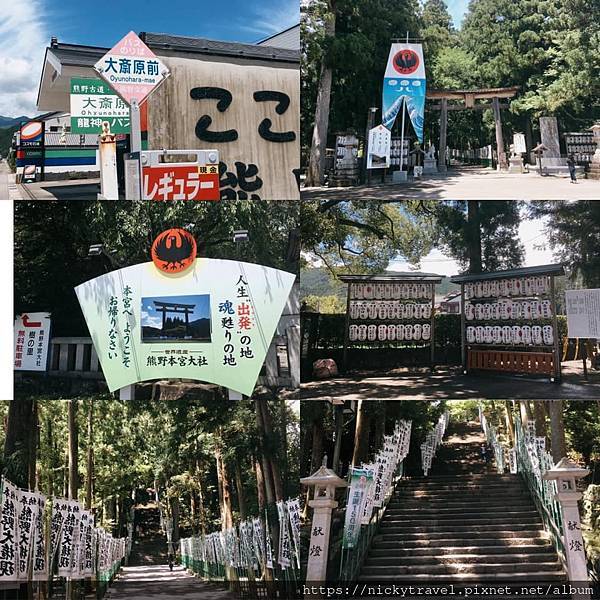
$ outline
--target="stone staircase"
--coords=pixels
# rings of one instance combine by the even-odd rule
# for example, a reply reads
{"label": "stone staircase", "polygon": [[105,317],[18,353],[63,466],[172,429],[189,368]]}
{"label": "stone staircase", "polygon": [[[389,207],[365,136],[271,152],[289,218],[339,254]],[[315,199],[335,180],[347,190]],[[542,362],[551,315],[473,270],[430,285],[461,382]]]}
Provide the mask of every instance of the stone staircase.
{"label": "stone staircase", "polygon": [[359,581],[389,581],[411,583],[443,581],[460,583],[477,582],[502,582],[518,584],[522,582],[566,582],[566,575],[525,485],[518,475],[497,474],[492,464],[487,464],[481,453],[481,445],[486,441],[477,423],[450,424],[446,440],[434,459],[430,476],[401,481],[391,499],[363,566]]}
{"label": "stone staircase", "polygon": [[150,506],[146,508],[138,508],[136,511],[136,532],[129,561],[129,565],[133,566],[148,565],[166,565],[168,561],[167,543],[165,535],[160,531],[160,515],[157,507]]}

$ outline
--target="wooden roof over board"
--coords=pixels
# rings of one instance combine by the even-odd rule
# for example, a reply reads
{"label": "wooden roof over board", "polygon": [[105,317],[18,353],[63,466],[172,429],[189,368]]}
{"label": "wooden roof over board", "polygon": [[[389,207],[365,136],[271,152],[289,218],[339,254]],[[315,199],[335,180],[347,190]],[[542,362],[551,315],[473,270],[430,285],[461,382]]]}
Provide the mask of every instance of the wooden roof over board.
{"label": "wooden roof over board", "polygon": [[416,273],[402,273],[404,272],[392,273],[388,273],[380,275],[339,275],[338,278],[342,281],[348,283],[376,282],[379,283],[398,283],[402,282],[419,283],[440,283],[444,277],[436,274],[414,272]]}
{"label": "wooden roof over board", "polygon": [[464,274],[451,277],[450,281],[454,283],[463,283],[475,281],[516,277],[553,275],[551,276],[561,276],[565,274],[563,264],[559,263],[557,264],[541,265],[528,267],[524,267],[500,271],[471,274]]}

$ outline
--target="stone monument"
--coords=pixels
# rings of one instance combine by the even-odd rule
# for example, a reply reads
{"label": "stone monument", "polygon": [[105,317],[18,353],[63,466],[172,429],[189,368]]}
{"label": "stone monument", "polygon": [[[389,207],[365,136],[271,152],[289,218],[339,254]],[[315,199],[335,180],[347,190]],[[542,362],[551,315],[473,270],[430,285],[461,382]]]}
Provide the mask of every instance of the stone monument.
{"label": "stone monument", "polygon": [[560,142],[557,117],[540,117],[539,121],[540,125],[541,144],[546,148],[543,153],[541,160],[542,171],[546,174],[560,174],[569,175],[567,163],[565,158],[561,158],[560,149]]}
{"label": "stone monument", "polygon": [[523,168],[523,160],[520,154],[515,151],[515,145],[511,143],[510,148],[509,166],[508,171],[510,173],[523,173],[524,169]]}
{"label": "stone monument", "polygon": [[600,180],[600,123],[597,123],[591,127],[594,137],[594,141],[596,144],[596,149],[594,154],[591,160],[590,166],[588,174],[588,178],[596,180]]}
{"label": "stone monument", "polygon": [[423,169],[423,174],[430,174],[438,172],[437,162],[435,156],[435,145],[431,144],[427,152],[425,153]]}

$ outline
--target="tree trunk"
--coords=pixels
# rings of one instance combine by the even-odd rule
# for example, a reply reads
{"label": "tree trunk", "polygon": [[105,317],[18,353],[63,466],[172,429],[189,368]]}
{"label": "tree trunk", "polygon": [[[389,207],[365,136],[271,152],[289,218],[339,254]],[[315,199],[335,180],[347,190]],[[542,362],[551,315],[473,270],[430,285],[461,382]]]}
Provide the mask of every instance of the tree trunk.
{"label": "tree trunk", "polygon": [[260,459],[262,467],[262,473],[266,495],[267,503],[272,504],[275,498],[275,493],[271,471],[266,449],[266,438],[262,412],[259,405],[259,401],[257,399],[255,402],[256,422],[259,435],[259,443]]}
{"label": "tree trunk", "polygon": [[530,411],[528,411],[525,402],[525,401],[520,400],[522,401],[518,401],[519,409],[521,420],[524,429],[525,431],[530,420]]}
{"label": "tree trunk", "polygon": [[[329,122],[330,102],[332,82],[332,69],[327,63],[329,56],[323,54],[316,105],[311,147],[306,182],[306,186],[318,186],[324,183],[324,163]],[[330,0],[329,5],[330,12],[325,19],[325,33],[326,39],[335,36],[335,27],[336,21],[335,2]]]}
{"label": "tree trunk", "polygon": [[38,423],[38,403],[34,400],[32,408],[32,429],[30,433],[29,460],[29,464],[28,471],[29,475],[28,480],[28,489],[33,490],[37,489],[36,482],[37,451],[38,445],[39,426]]}
{"label": "tree trunk", "polygon": [[23,399],[9,402],[8,414],[4,453],[5,476],[13,484],[21,488],[28,488],[29,475],[31,444],[31,437],[33,433],[33,407],[34,401],[30,399]]}
{"label": "tree trunk", "polygon": [[377,401],[376,407],[375,424],[375,436],[374,445],[376,449],[383,447],[383,441],[385,433],[386,407],[386,403],[381,401]]}
{"label": "tree trunk", "polygon": [[511,401],[507,399],[504,403],[506,426],[511,443],[513,447],[515,444],[515,432],[513,416],[512,411]]}
{"label": "tree trunk", "polygon": [[221,515],[222,529],[224,530],[233,527],[233,519],[231,501],[231,489],[227,471],[227,468],[222,456],[221,449],[217,448],[215,455],[217,462],[217,467],[219,476],[222,495],[221,510]]}
{"label": "tree trunk", "polygon": [[68,498],[72,500],[77,500],[79,487],[78,460],[78,427],[77,422],[78,400],[70,400],[68,403],[68,433],[69,455],[69,493]]}
{"label": "tree trunk", "polygon": [[367,412],[366,406],[364,400],[359,400],[356,421],[354,444],[354,450],[353,454],[352,465],[356,466],[365,461],[368,455],[368,446],[370,427],[370,417]]}
{"label": "tree trunk", "polygon": [[257,491],[257,496],[258,508],[261,515],[264,511],[266,505],[265,490],[265,485],[261,462],[255,458],[253,458],[255,468]]}
{"label": "tree trunk", "polygon": [[[279,463],[280,457],[273,455],[268,447],[269,453],[268,457],[271,468],[276,499],[278,501],[284,500],[284,490]],[[260,403],[260,409],[262,413],[265,435],[267,439],[273,439],[274,437],[269,406],[266,400],[255,400]]]}
{"label": "tree trunk", "polygon": [[89,399],[88,416],[88,421],[87,442],[88,446],[87,451],[86,487],[86,503],[85,507],[87,511],[91,510],[93,503],[93,488],[94,466],[93,441],[94,399]]}
{"label": "tree trunk", "polygon": [[546,413],[544,405],[542,401],[533,401],[534,409],[534,415],[536,427],[536,434],[539,436],[544,436],[547,440],[548,434],[546,422]]}
{"label": "tree trunk", "polygon": [[313,422],[312,431],[312,441],[311,464],[311,474],[315,472],[322,464],[323,460],[323,447],[325,434],[324,429],[323,419],[318,419]]}
{"label": "tree trunk", "polygon": [[466,238],[469,260],[469,273],[478,273],[482,272],[481,230],[479,212],[479,201],[474,200],[467,201],[468,218],[467,239]]}
{"label": "tree trunk", "polygon": [[563,418],[563,404],[562,400],[549,400],[548,405],[551,427],[551,451],[552,457],[555,463],[566,456],[566,445]]}
{"label": "tree trunk", "polygon": [[236,455],[235,464],[235,477],[236,489],[238,500],[238,506],[241,520],[246,520],[247,515],[246,508],[245,495],[243,487],[242,475],[241,470],[239,457]]}

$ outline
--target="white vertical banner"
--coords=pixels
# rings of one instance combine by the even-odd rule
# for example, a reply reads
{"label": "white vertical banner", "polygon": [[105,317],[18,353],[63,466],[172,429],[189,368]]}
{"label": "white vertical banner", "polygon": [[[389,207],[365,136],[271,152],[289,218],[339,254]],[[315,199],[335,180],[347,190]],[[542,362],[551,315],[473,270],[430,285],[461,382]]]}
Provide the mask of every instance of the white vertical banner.
{"label": "white vertical banner", "polygon": [[368,485],[367,485],[361,521],[360,520],[361,525],[367,525],[369,522],[372,514],[374,497],[374,488],[375,468],[375,464],[364,464],[360,467],[364,469],[367,476]]}
{"label": "white vertical banner", "polygon": [[276,502],[279,520],[279,543],[278,562],[284,570],[291,566],[291,544],[286,507],[283,501]]}
{"label": "white vertical banner", "polygon": [[17,490],[17,529],[18,551],[18,561],[17,580],[22,581],[27,581],[30,577],[30,569],[32,553],[31,551],[33,538],[34,520],[37,511],[38,497],[37,493],[21,490]]}
{"label": "white vertical banner", "polygon": [[261,567],[265,564],[266,556],[265,545],[264,528],[262,522],[260,518],[256,518],[252,520],[253,532],[253,543],[254,549],[259,566]]}
{"label": "white vertical banner", "polygon": [[300,505],[298,497],[287,501],[287,508],[294,547],[295,552],[294,552],[298,568],[300,568]]}
{"label": "white vertical banner", "polygon": [[61,577],[71,577],[73,572],[75,554],[77,553],[79,542],[79,531],[81,512],[81,507],[77,501],[66,501],[67,510],[66,515],[62,524],[62,531],[59,543],[58,566],[58,575]]}
{"label": "white vertical banner", "polygon": [[4,478],[2,481],[2,502],[0,522],[0,581],[15,581],[17,578],[17,555],[18,549],[17,542],[18,530],[17,519],[18,497],[18,489],[11,483]]}
{"label": "white vertical banner", "polygon": [[266,564],[268,568],[273,569],[274,567],[274,557],[269,523],[268,518],[268,513],[266,508],[265,510],[265,533],[266,555]]}
{"label": "white vertical banner", "polygon": [[46,497],[41,494],[37,494],[37,502],[35,510],[33,529],[32,576],[32,580],[37,581],[46,580],[48,576],[46,544],[45,527],[44,516],[46,504]]}

